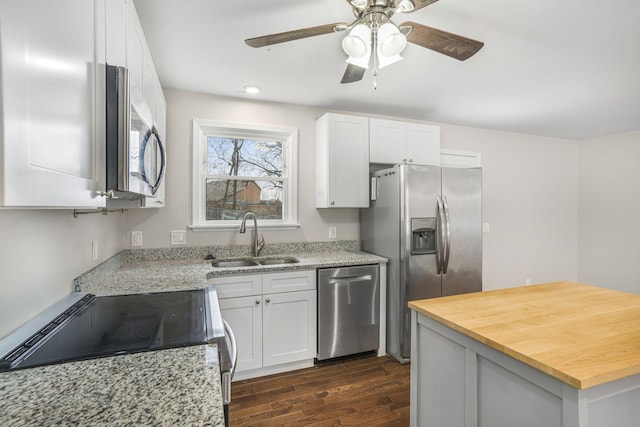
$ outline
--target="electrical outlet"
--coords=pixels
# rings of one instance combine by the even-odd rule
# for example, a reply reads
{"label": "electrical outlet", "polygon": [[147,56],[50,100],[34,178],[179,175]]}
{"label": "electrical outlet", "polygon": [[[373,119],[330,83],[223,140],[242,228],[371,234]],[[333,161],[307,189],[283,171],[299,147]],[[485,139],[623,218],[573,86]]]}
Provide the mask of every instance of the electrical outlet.
{"label": "electrical outlet", "polygon": [[332,239],[336,239],[337,235],[337,231],[335,226],[329,226],[329,238]]}
{"label": "electrical outlet", "polygon": [[131,234],[131,246],[142,246],[142,232],[140,231],[132,231]]}
{"label": "electrical outlet", "polygon": [[98,259],[98,242],[96,241],[92,241],[91,245],[92,253],[92,261],[97,261]]}
{"label": "electrical outlet", "polygon": [[486,222],[482,223],[482,232],[485,233],[489,233],[490,231],[490,223]]}
{"label": "electrical outlet", "polygon": [[186,230],[172,230],[170,234],[171,236],[171,245],[181,245],[186,244]]}
{"label": "electrical outlet", "polygon": [[525,284],[527,285],[531,285],[532,283],[532,279],[530,278],[526,278],[525,280]]}

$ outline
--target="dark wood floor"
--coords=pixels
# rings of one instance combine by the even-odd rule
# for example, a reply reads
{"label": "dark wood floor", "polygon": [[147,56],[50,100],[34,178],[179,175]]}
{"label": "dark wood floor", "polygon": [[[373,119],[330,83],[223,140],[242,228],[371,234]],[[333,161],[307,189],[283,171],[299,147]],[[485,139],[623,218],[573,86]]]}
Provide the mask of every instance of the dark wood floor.
{"label": "dark wood floor", "polygon": [[259,378],[234,382],[232,386],[232,401],[230,407],[230,427],[245,426],[339,426],[343,425],[392,426],[409,426],[409,365],[402,365],[387,356],[379,357],[368,355],[319,364],[311,368]]}

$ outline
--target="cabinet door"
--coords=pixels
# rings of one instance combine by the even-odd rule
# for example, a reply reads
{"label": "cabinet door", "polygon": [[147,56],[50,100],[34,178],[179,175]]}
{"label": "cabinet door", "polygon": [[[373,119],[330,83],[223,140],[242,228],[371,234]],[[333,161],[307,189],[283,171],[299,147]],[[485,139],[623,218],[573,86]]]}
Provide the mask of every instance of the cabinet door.
{"label": "cabinet door", "polygon": [[222,299],[219,300],[222,316],[230,325],[234,333],[237,344],[237,361],[236,370],[241,371],[259,368],[262,367],[262,304],[261,296],[257,296]]}
{"label": "cabinet door", "polygon": [[316,354],[316,290],[310,291],[293,292],[267,295],[263,296],[264,305],[263,310],[263,366],[269,366],[314,358]]}
{"label": "cabinet door", "polygon": [[369,207],[369,188],[368,171],[369,167],[368,118],[329,113],[320,118],[317,123],[316,131],[316,174],[316,207],[320,208],[355,207]]}
{"label": "cabinet door", "polygon": [[411,123],[406,123],[406,130],[407,139],[406,148],[406,157],[408,163],[439,166],[440,164],[440,128],[435,126]]}
{"label": "cabinet door", "polygon": [[370,130],[370,163],[395,164],[404,163],[406,158],[407,125],[402,122],[388,120],[369,118]]}
{"label": "cabinet door", "polygon": [[133,1],[130,1],[127,6],[126,35],[126,52],[127,66],[129,70],[130,95],[133,102],[137,105],[143,103],[143,79],[144,67],[145,39],[137,15]]}
{"label": "cabinet door", "polygon": [[103,33],[104,27],[95,25],[101,18],[95,1],[83,0],[61,0],[57,1],[4,1],[0,3],[0,109],[2,116],[0,120],[0,185],[0,205],[19,207],[93,207],[105,205],[105,199],[96,195],[100,184],[94,155],[104,148],[104,141],[94,130],[94,122],[99,119],[96,108],[98,90],[95,86],[99,71],[98,63],[104,62],[104,51],[96,51],[96,45],[103,41],[104,34],[97,34],[98,27]]}
{"label": "cabinet door", "polygon": [[105,3],[106,11],[106,64],[127,67],[126,48],[127,39],[126,41],[127,0],[110,0]]}

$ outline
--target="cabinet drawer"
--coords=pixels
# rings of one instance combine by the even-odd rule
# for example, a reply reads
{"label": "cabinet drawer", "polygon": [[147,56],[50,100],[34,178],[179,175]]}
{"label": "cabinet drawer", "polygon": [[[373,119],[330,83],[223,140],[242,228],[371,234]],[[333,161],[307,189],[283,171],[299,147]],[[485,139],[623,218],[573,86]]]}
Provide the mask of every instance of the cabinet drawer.
{"label": "cabinet drawer", "polygon": [[214,285],[217,291],[218,297],[220,299],[247,296],[258,295],[262,294],[262,276],[258,274],[256,275],[236,275],[216,277],[212,278],[209,282],[209,284]]}
{"label": "cabinet drawer", "polygon": [[304,271],[292,271],[277,273],[263,274],[263,293],[268,294],[307,290],[316,290],[316,270],[306,270]]}

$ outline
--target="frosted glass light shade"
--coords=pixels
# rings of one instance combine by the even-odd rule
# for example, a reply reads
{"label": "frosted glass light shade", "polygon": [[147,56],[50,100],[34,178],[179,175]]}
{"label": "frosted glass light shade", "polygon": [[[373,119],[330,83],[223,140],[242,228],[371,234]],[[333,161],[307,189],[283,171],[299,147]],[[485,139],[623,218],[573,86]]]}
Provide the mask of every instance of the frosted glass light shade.
{"label": "frosted glass light shade", "polygon": [[403,51],[406,45],[406,38],[395,25],[387,21],[386,23],[382,24],[378,30],[378,53],[380,56],[391,57],[398,55]]}
{"label": "frosted glass light shade", "polygon": [[379,27],[378,34],[377,55],[379,68],[384,68],[384,67],[399,61],[402,59],[400,54],[404,49],[406,45],[406,38],[398,29],[395,25],[389,22],[386,22]]}
{"label": "frosted glass light shade", "polygon": [[343,40],[342,45],[343,49],[348,56],[347,63],[353,64],[363,68],[368,68],[368,64],[371,53],[371,30],[367,25],[361,24],[357,24]]}
{"label": "frosted glass light shade", "polygon": [[343,40],[342,45],[344,51],[349,57],[358,58],[362,57],[370,53],[371,47],[371,31],[369,27],[363,24],[357,24]]}

